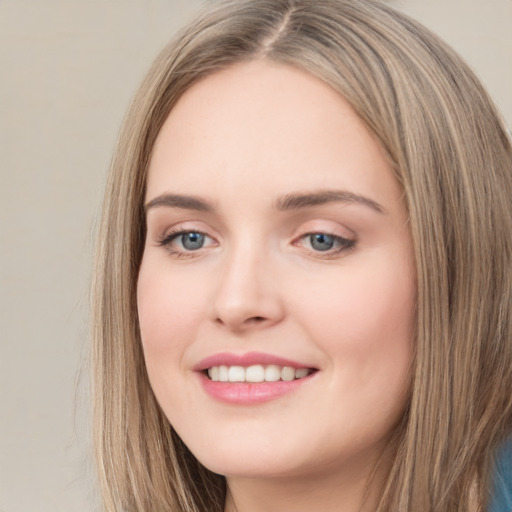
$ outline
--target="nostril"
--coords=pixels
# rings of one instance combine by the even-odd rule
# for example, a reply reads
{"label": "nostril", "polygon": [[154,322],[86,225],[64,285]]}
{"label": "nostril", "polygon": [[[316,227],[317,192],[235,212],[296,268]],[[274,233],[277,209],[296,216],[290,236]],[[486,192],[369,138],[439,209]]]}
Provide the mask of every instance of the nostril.
{"label": "nostril", "polygon": [[220,325],[225,325],[234,329],[243,329],[244,327],[264,325],[268,320],[265,316],[251,316],[240,322],[231,322],[219,317],[215,319],[215,322]]}
{"label": "nostril", "polygon": [[254,316],[247,318],[244,322],[245,326],[264,324],[268,320],[266,317],[262,316]]}

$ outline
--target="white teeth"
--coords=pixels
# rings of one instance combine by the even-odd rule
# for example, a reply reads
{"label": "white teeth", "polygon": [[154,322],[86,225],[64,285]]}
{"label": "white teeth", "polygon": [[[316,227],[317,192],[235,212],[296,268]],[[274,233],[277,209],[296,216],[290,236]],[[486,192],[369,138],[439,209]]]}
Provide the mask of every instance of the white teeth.
{"label": "white teeth", "polygon": [[223,365],[222,365],[218,367],[219,369],[219,381],[224,382],[228,382],[229,380],[228,367]]}
{"label": "white teeth", "polygon": [[231,366],[230,368],[229,366],[228,376],[229,382],[245,382],[246,378],[245,372],[245,368],[241,366]]}
{"label": "white teeth", "polygon": [[281,371],[281,380],[286,381],[291,381],[295,379],[295,369],[291,367],[283,367]]}
{"label": "white teeth", "polygon": [[223,365],[219,366],[214,366],[208,369],[208,375],[212,381],[229,382],[249,382],[253,383],[264,382],[290,381],[303,378],[309,375],[312,370],[305,368],[296,369],[292,367],[283,367],[276,365],[253,365],[248,367],[236,366],[230,366]]}
{"label": "white teeth", "polygon": [[299,379],[302,378],[306,377],[309,373],[309,369],[305,368],[295,369],[295,378]]}
{"label": "white teeth", "polygon": [[209,371],[209,375],[212,381],[219,381],[219,367],[211,367]]}
{"label": "white teeth", "polygon": [[274,365],[270,365],[266,367],[265,372],[265,381],[270,382],[274,382],[280,380],[281,374],[281,368],[278,366]]}
{"label": "white teeth", "polygon": [[255,365],[248,367],[246,370],[246,376],[245,380],[248,382],[263,382],[265,379],[265,370],[263,366],[261,365]]}

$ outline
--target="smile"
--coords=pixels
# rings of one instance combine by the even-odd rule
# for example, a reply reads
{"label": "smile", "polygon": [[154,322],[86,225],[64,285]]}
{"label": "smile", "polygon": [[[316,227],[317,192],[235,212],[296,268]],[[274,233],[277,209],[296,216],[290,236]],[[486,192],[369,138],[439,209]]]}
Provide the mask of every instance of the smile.
{"label": "smile", "polygon": [[233,405],[253,405],[274,400],[297,391],[315,379],[319,369],[311,366],[304,362],[300,362],[261,352],[252,352],[241,354],[222,352],[205,358],[193,367],[201,385],[206,394],[217,401]]}
{"label": "smile", "polygon": [[222,365],[210,367],[207,371],[208,378],[215,382],[246,382],[251,383],[286,381],[286,382],[304,378],[314,371],[309,368],[295,368],[290,366],[268,365],[263,365],[257,364],[246,367],[237,365],[231,366]]}

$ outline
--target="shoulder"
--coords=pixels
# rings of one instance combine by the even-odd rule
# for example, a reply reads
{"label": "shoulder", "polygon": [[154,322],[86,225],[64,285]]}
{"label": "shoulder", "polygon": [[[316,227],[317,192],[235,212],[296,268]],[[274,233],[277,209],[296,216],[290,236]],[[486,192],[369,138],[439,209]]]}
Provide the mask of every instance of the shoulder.
{"label": "shoulder", "polygon": [[509,438],[507,442],[503,445],[499,451],[496,461],[493,480],[493,490],[489,512],[512,512],[512,438]]}

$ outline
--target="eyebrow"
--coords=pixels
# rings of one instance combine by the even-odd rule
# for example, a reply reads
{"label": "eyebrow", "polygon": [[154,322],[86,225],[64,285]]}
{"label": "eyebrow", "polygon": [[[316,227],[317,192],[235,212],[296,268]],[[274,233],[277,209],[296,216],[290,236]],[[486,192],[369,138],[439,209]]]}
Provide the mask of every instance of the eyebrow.
{"label": "eyebrow", "polygon": [[387,210],[381,205],[372,199],[348,191],[340,190],[326,190],[312,193],[299,193],[286,195],[276,201],[276,206],[278,210],[283,211],[305,208],[321,205],[334,202],[338,202],[350,204],[360,204],[368,207],[381,214],[388,214]]}
{"label": "eyebrow", "polygon": [[[349,204],[360,204],[368,207],[381,214],[388,214],[387,210],[381,205],[375,201],[366,197],[348,191],[338,190],[326,190],[309,193],[300,193],[288,194],[278,199],[275,203],[276,209],[280,211],[286,211],[299,209],[322,205],[335,202],[339,202]],[[147,203],[144,207],[145,213],[152,209],[160,207],[167,207],[206,212],[213,212],[215,209],[212,203],[201,198],[194,196],[175,194],[168,193],[158,196]]]}
{"label": "eyebrow", "polygon": [[193,196],[173,194],[163,194],[153,199],[144,206],[145,214],[151,209],[159,207],[168,207],[199,211],[208,212],[212,212],[214,209],[213,205],[203,199]]}

